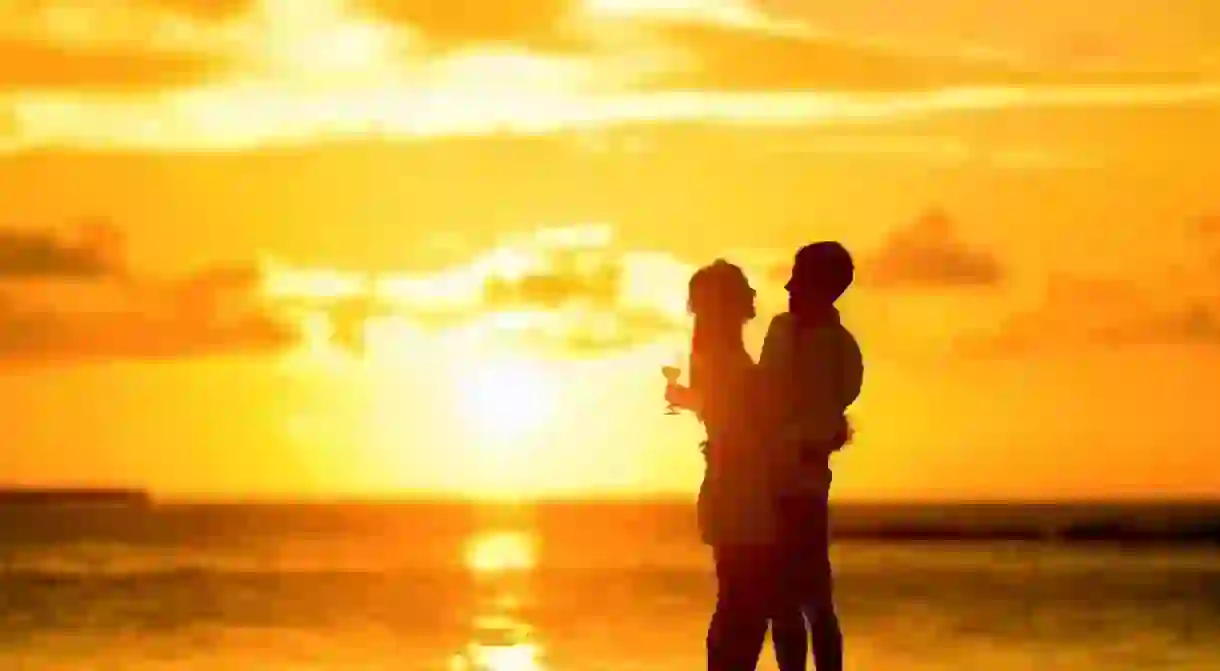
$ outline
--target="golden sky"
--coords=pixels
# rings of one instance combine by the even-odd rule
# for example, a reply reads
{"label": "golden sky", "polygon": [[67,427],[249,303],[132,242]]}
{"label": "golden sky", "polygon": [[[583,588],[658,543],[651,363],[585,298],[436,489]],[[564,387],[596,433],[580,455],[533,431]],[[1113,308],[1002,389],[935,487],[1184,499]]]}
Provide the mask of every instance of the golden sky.
{"label": "golden sky", "polygon": [[700,468],[692,419],[663,417],[658,366],[681,356],[687,331],[682,292],[690,270],[719,255],[743,263],[760,290],[763,317],[750,327],[753,342],[782,302],[784,263],[798,243],[840,238],[858,255],[861,279],[843,308],[868,358],[857,445],[838,459],[837,495],[847,497],[1047,497],[1218,495],[1212,400],[1220,374],[1220,157],[1220,6],[1208,0],[1141,2],[919,0],[901,7],[879,0],[517,0],[114,0],[101,9],[69,0],[0,2],[0,400],[10,429],[0,456],[5,482],[140,484],[171,495],[316,495],[397,491],[483,495],[693,493]]}

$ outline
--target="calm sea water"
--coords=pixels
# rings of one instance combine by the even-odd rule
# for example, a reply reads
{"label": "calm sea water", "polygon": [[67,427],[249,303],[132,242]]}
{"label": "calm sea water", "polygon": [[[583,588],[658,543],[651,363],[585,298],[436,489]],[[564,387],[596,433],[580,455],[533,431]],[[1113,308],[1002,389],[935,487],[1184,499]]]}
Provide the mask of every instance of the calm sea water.
{"label": "calm sea water", "polygon": [[[704,629],[713,594],[708,558],[694,537],[689,509],[671,505],[512,507],[318,505],[314,506],[166,506],[144,510],[0,509],[0,669],[317,669],[484,669],[498,671],[675,670],[702,667]],[[887,544],[851,541],[836,547],[841,610],[849,646],[850,670],[1007,669],[1220,669],[1220,552],[1209,550],[1107,548],[1024,543]],[[768,648],[762,669],[774,669]]]}

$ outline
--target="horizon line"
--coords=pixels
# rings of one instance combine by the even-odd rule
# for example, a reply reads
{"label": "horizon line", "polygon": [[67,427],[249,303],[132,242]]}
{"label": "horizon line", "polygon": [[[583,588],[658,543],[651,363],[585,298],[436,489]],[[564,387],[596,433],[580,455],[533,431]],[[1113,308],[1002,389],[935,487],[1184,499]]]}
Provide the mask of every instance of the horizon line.
{"label": "horizon line", "polygon": [[[479,507],[499,507],[568,505],[694,505],[696,493],[557,495],[546,495],[496,498],[461,495],[428,495],[416,493],[339,494],[315,495],[235,495],[159,495],[154,492],[148,492],[154,505],[467,505]],[[1220,494],[1214,495],[1163,495],[1072,497],[964,497],[948,498],[896,497],[857,497],[831,498],[831,505],[874,506],[950,507],[955,506],[1015,506],[1176,505],[1220,504]]]}

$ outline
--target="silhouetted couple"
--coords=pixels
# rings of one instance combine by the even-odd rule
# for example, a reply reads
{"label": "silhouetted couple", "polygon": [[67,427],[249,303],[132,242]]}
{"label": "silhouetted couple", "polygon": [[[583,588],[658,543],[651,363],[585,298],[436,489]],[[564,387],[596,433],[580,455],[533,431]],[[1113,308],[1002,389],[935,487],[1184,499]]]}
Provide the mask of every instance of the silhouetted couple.
{"label": "silhouetted couple", "polygon": [[854,268],[850,254],[838,243],[820,242],[799,249],[788,284],[789,310],[771,321],[757,365],[744,347],[743,326],[755,316],[755,292],[741,268],[721,260],[699,270],[690,280],[688,306],[694,321],[688,388],[670,382],[665,395],[671,403],[695,411],[706,429],[706,470],[697,501],[701,538],[712,548],[717,582],[717,602],[707,635],[708,671],[749,671],[755,669],[770,625],[780,671],[804,670],[810,643],[817,671],[840,671],[843,667],[843,641],[835,608],[829,549],[830,457],[851,439],[845,411],[859,396],[863,374],[862,356],[854,337],[842,326],[835,303],[853,282]]}

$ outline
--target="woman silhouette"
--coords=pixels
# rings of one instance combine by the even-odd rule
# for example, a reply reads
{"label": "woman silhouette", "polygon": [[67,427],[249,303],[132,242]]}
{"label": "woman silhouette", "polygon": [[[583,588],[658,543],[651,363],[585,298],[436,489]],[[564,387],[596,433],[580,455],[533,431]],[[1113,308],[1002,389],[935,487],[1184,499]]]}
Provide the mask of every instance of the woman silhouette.
{"label": "woman silhouette", "polygon": [[798,607],[782,608],[777,591],[776,518],[763,448],[766,398],[756,366],[744,345],[744,326],[756,316],[755,292],[741,268],[722,259],[696,271],[688,285],[688,309],[694,319],[690,363],[690,387],[669,383],[665,398],[674,405],[694,411],[706,429],[707,440],[704,444],[705,472],[698,497],[698,520],[702,540],[712,548],[717,581],[717,602],[707,634],[708,671],[754,670],[770,623],[779,671],[799,671],[805,669],[808,637],[804,618]]}

